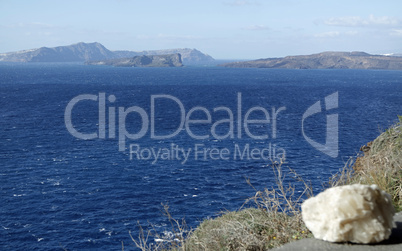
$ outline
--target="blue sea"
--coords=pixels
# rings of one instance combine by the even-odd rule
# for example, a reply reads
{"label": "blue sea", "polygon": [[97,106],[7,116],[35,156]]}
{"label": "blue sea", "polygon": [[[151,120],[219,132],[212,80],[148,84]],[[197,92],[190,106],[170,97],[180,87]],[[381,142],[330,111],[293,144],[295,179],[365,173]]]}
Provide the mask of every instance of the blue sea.
{"label": "blue sea", "polygon": [[274,176],[270,163],[286,156],[286,164],[311,183],[316,194],[323,189],[322,185],[352,157],[358,153],[361,146],[374,139],[389,126],[397,121],[397,115],[402,115],[402,71],[358,70],[296,70],[274,69],[236,69],[217,67],[149,68],[121,68],[72,64],[21,64],[1,63],[0,68],[0,250],[122,250],[122,242],[126,250],[136,250],[128,232],[135,238],[138,234],[138,222],[145,227],[151,224],[161,233],[170,230],[169,222],[162,212],[162,204],[167,204],[173,217],[180,219],[184,218],[189,226],[194,228],[204,219],[218,216],[222,211],[239,209],[255,192],[246,182],[248,178],[257,189],[274,186]]}

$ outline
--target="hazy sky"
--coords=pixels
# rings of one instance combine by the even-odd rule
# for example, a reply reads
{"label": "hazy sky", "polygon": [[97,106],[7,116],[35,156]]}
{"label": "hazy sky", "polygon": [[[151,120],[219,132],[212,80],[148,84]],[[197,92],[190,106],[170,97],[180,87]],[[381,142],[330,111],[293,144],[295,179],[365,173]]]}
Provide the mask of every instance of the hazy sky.
{"label": "hazy sky", "polygon": [[137,0],[0,0],[0,52],[8,52],[45,46],[50,47],[81,42],[99,42],[111,50],[142,50],[180,48],[195,48],[218,59],[251,59],[313,53],[324,51],[365,51],[371,53],[402,53],[402,1],[398,0],[389,1],[353,0],[307,0],[303,1],[285,0]]}

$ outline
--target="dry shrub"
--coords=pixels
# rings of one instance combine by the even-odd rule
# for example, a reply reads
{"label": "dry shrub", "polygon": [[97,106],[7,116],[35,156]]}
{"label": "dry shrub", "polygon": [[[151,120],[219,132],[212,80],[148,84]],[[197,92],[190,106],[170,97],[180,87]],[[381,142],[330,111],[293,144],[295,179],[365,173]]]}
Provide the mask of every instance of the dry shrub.
{"label": "dry shrub", "polygon": [[402,116],[399,116],[399,122],[387,130],[374,140],[370,145],[366,147],[367,151],[357,159],[355,169],[355,174],[352,181],[364,184],[377,184],[382,189],[388,192],[392,197],[394,206],[398,211],[402,211]]}
{"label": "dry shrub", "polygon": [[[277,247],[289,242],[299,239],[313,237],[304,224],[301,217],[300,204],[304,197],[312,196],[312,191],[311,186],[304,182],[291,168],[287,174],[292,174],[297,181],[286,185],[284,181],[286,176],[282,168],[283,162],[277,163],[276,161],[272,166],[276,179],[276,186],[262,191],[256,191],[255,195],[247,200],[246,203],[251,202],[258,208],[248,208],[233,212],[228,212],[217,218],[205,220],[189,237],[185,243],[186,250],[265,250]],[[306,189],[300,194],[296,195],[295,188],[297,183],[302,183]],[[252,186],[249,180],[246,181]]]}
{"label": "dry shrub", "polygon": [[162,204],[163,210],[162,212],[169,221],[170,225],[170,229],[164,231],[161,235],[151,223],[147,229],[143,228],[140,223],[137,223],[139,230],[139,234],[137,240],[129,233],[131,238],[135,245],[135,246],[143,251],[156,250],[186,250],[184,246],[185,239],[186,235],[190,234],[191,232],[187,226],[185,219],[178,220],[173,217],[169,211],[169,206],[166,204]]}

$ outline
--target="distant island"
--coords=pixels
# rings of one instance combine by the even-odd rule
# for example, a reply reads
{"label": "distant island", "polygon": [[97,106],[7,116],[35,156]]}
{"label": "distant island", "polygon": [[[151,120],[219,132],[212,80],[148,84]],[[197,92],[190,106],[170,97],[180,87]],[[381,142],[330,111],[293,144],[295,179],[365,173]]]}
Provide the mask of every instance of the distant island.
{"label": "distant island", "polygon": [[160,55],[151,55],[147,56],[145,55],[126,58],[111,59],[107,60],[93,61],[87,61],[86,64],[91,65],[108,65],[120,67],[179,67],[183,66],[181,58],[181,54],[177,53],[176,54]]}
{"label": "distant island", "polygon": [[81,62],[105,60],[124,58],[131,58],[137,56],[150,56],[157,55],[180,54],[183,64],[198,64],[214,62],[214,58],[195,49],[184,48],[182,49],[155,50],[143,51],[110,51],[101,44],[96,42],[92,43],[82,43],[73,44],[68,46],[61,46],[49,48],[50,47],[43,47],[36,49],[25,50],[16,52],[0,53],[0,61],[7,62]]}
{"label": "distant island", "polygon": [[297,69],[372,69],[395,70],[402,70],[402,57],[396,56],[373,55],[363,52],[323,52],[318,54],[294,56],[289,56],[281,58],[271,58],[248,61],[242,61],[223,64],[221,66],[225,67],[240,68],[274,68]]}

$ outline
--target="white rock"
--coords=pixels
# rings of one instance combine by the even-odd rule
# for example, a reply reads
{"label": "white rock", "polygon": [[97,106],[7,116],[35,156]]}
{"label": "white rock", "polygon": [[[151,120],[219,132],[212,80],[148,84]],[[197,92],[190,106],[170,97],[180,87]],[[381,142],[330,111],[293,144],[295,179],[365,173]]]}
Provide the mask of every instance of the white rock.
{"label": "white rock", "polygon": [[307,199],[302,205],[302,218],[308,228],[313,234],[315,238],[333,242],[375,243],[389,238],[393,224],[393,216],[395,213],[390,195],[383,191],[376,185],[364,185],[356,184],[330,188],[314,197]]}

